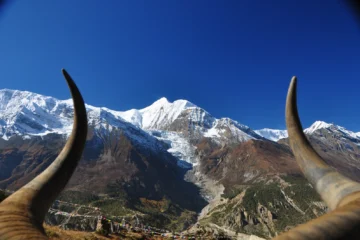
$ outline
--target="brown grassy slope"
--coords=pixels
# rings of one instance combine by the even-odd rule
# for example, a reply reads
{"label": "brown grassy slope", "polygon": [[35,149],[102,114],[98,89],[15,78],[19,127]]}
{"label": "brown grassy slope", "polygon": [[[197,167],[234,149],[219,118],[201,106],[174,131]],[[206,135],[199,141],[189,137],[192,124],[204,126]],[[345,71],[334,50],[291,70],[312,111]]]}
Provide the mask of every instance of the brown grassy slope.
{"label": "brown grassy slope", "polygon": [[214,146],[209,139],[203,139],[201,143],[197,145],[197,150],[200,157],[200,171],[213,179],[219,180],[226,188],[239,184],[250,184],[255,180],[260,177],[282,174],[290,174],[301,175],[301,172],[297,164],[289,147],[288,146],[269,141],[250,140],[233,146],[223,146],[225,147]]}
{"label": "brown grassy slope", "polygon": [[68,240],[118,240],[122,239],[129,240],[135,240],[146,239],[144,235],[137,233],[126,233],[126,235],[110,235],[109,237],[105,237],[95,233],[91,232],[74,231],[70,230],[65,230],[60,228],[56,226],[51,226],[44,224],[44,226],[46,233],[50,240],[61,240],[59,239]]}

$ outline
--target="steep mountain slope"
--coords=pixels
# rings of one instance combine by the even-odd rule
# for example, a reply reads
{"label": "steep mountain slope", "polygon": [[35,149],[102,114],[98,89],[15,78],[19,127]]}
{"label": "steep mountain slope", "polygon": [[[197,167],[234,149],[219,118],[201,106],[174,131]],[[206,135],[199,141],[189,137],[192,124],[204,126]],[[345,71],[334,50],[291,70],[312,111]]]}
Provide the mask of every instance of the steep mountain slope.
{"label": "steep mountain slope", "polygon": [[288,147],[269,141],[250,140],[232,147],[233,146],[217,147],[216,145],[209,143],[207,139],[204,139],[198,146],[197,150],[200,156],[200,171],[210,177],[217,180],[225,186],[225,188],[232,188],[237,184],[247,184],[255,182],[270,176],[277,175],[282,173],[291,174],[299,174],[300,171],[294,160],[292,153]]}
{"label": "steep mountain slope", "polygon": [[[177,166],[177,159],[168,152],[169,144],[159,140],[141,129],[125,121],[114,111],[104,108],[98,108],[86,105],[88,114],[89,128],[87,141],[82,160],[63,194],[69,198],[74,200],[76,196],[80,196],[80,202],[85,195],[104,196],[101,201],[97,200],[93,204],[100,204],[103,208],[114,209],[123,209],[122,214],[127,214],[131,209],[154,218],[150,221],[160,226],[171,226],[176,229],[185,227],[192,221],[180,218],[186,213],[187,219],[193,219],[206,203],[200,195],[200,191],[195,185],[184,180],[184,171]],[[0,143],[0,188],[17,189],[29,181],[51,164],[63,146],[72,127],[72,120],[73,108],[70,100],[61,101],[50,97],[46,97],[33,93],[9,90],[1,90],[1,97],[0,112],[2,135]],[[157,209],[156,205],[163,205],[162,210]],[[152,201],[152,205],[146,202]]]}
{"label": "steep mountain slope", "polygon": [[[220,197],[213,199],[207,207],[201,213],[198,224],[198,229],[205,231],[215,224],[224,228],[249,234],[270,238],[287,229],[321,215],[327,211],[327,207],[321,200],[318,195],[300,172],[288,144],[288,139],[284,138],[276,142],[253,140],[237,144],[236,147],[218,146],[210,139],[204,139],[202,143],[196,146],[200,154],[199,167],[200,171],[224,186],[224,192]],[[304,131],[311,143],[319,154],[324,158],[326,162],[347,176],[359,182],[360,173],[359,168],[360,164],[360,139],[358,134],[336,125],[317,121]]]}
{"label": "steep mountain slope", "polygon": [[[77,202],[76,195],[81,203],[90,194],[95,196],[105,196],[100,199],[95,197],[95,201],[87,202],[109,210],[108,214],[116,209],[118,215],[132,213],[131,209],[139,213],[148,215],[155,226],[160,226],[185,227],[181,222],[180,216],[185,212],[189,212],[188,216],[193,219],[206,203],[201,197],[198,188],[191,183],[184,181],[183,172],[176,164],[176,159],[165,150],[161,150],[161,141],[156,151],[143,145],[139,145],[137,141],[125,135],[121,129],[113,129],[110,133],[102,134],[91,127],[83,157],[80,163],[63,194],[70,201]],[[38,136],[25,140],[20,137],[12,137],[0,150],[0,161],[1,169],[8,169],[1,172],[0,188],[17,189],[29,181],[47,167],[55,158],[61,149],[66,139],[63,135],[53,134]],[[163,205],[162,212],[157,209],[156,205]],[[152,201],[155,206],[147,205],[146,201]]]}
{"label": "steep mountain slope", "polygon": [[[340,126],[320,121],[317,121],[304,131],[312,145],[321,156],[325,159],[327,163],[334,167],[345,175],[357,181],[360,181],[360,137],[359,135]],[[288,144],[288,139],[282,139],[278,143]]]}

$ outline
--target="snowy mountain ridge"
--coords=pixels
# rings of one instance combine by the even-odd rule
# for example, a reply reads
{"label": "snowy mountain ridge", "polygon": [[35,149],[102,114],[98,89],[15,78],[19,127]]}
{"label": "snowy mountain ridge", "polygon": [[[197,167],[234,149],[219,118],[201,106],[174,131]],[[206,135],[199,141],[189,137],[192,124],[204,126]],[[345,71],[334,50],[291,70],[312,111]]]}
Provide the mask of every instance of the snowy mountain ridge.
{"label": "snowy mountain ridge", "polygon": [[[100,133],[112,131],[114,129],[119,129],[136,141],[140,144],[151,147],[155,149],[160,146],[159,141],[167,143],[170,147],[168,151],[180,160],[179,164],[184,166],[188,163],[197,165],[194,156],[194,147],[190,144],[188,135],[183,132],[186,131],[199,137],[208,137],[218,141],[227,140],[228,138],[232,141],[245,141],[251,139],[261,139],[262,137],[257,134],[248,127],[228,118],[217,119],[211,116],[208,112],[186,100],[178,100],[171,103],[165,98],[161,98],[149,106],[142,109],[134,109],[122,112],[113,110],[103,107],[96,107],[86,104],[89,126],[91,126]],[[0,91],[0,137],[6,140],[15,135],[19,135],[29,139],[32,136],[41,136],[52,133],[63,134],[69,135],[72,129],[73,117],[73,106],[72,99],[62,100],[26,91],[4,89]]]}
{"label": "snowy mountain ridge", "polygon": [[223,134],[227,131],[238,141],[245,141],[251,139],[258,139],[262,138],[248,127],[233,120],[228,118],[217,119],[212,116],[205,110],[186,100],[177,100],[172,103],[165,98],[161,98],[148,107],[141,109],[134,109],[123,112],[119,112],[120,116],[127,121],[146,130],[169,130],[174,122],[182,118],[186,118],[196,125],[193,127],[205,137],[216,138],[220,139],[224,137]]}
{"label": "snowy mountain ridge", "polygon": [[[309,134],[313,134],[320,130],[324,129],[334,131],[340,132],[345,135],[355,139],[359,139],[360,141],[360,132],[355,133],[355,132],[350,131],[343,127],[332,123],[329,123],[322,121],[317,120],[308,128],[304,129],[304,133]],[[263,128],[265,129],[255,130],[256,133],[268,139],[273,141],[277,141],[284,138],[287,138],[288,136],[287,130],[282,130]]]}
{"label": "snowy mountain ridge", "polygon": [[[73,103],[72,99],[64,100],[59,100],[51,97],[25,91],[4,89],[0,91],[0,137],[6,140],[15,135],[23,136],[23,138],[29,138],[32,136],[41,136],[53,133],[70,135],[73,125]],[[121,118],[118,112],[106,108],[96,107],[86,104],[89,126],[93,127],[100,135],[106,132],[110,132],[115,128],[120,129],[123,133],[131,138],[138,144],[155,150],[163,146],[159,141],[148,133]]]}
{"label": "snowy mountain ridge", "polygon": [[272,141],[277,141],[284,138],[287,138],[288,136],[287,130],[281,130],[275,129],[263,128],[265,129],[256,130],[254,131],[258,134],[262,136],[267,139],[271,140]]}
{"label": "snowy mountain ridge", "polygon": [[[227,130],[233,134],[240,141],[257,138],[262,138],[248,127],[228,118],[216,119],[203,109],[186,100],[177,100],[171,103],[165,98],[161,98],[149,106],[142,109],[134,109],[122,112],[113,110],[103,107],[95,107],[90,105],[86,105],[88,113],[89,123],[94,125],[98,125],[102,119],[107,122],[110,127],[125,121],[130,123],[135,126],[144,130],[164,130],[168,128],[181,117],[186,117],[203,136],[210,137],[220,137]],[[60,100],[50,97],[25,91],[4,89],[0,91],[0,124],[1,130],[0,135],[4,140],[15,134],[20,135],[42,135],[50,133],[68,134],[71,130],[72,126],[72,99]]]}
{"label": "snowy mountain ridge", "polygon": [[[205,110],[186,100],[177,100],[171,103],[165,98],[161,98],[149,106],[142,109],[132,109],[124,112],[112,110],[104,107],[96,107],[86,104],[89,125],[100,132],[109,132],[115,129],[119,129],[126,135],[140,144],[154,149],[164,146],[164,141],[168,146],[168,152],[179,159],[180,166],[196,165],[195,148],[190,142],[191,136],[200,139],[204,137],[209,138],[221,144],[242,142],[252,139],[260,140],[265,138],[274,141],[287,137],[287,130],[265,129],[254,131],[249,127],[229,118],[223,118],[217,119]],[[72,99],[64,100],[59,100],[55,98],[25,91],[2,89],[0,93],[0,137],[6,140],[15,135],[20,135],[26,138],[52,133],[65,134],[69,135],[72,129],[73,107]],[[355,133],[336,125],[320,121],[317,121],[308,128],[303,131],[308,134],[316,133],[320,129],[330,129],[338,131],[352,138],[360,139],[360,133]]]}

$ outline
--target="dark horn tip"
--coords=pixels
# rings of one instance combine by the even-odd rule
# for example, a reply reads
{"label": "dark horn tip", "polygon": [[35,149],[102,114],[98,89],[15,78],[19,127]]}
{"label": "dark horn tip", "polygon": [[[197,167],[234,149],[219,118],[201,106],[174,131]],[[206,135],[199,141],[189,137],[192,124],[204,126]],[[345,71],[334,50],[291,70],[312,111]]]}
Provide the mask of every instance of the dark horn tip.
{"label": "dark horn tip", "polygon": [[63,75],[66,77],[67,76],[69,76],[68,72],[63,68],[61,70]]}
{"label": "dark horn tip", "polygon": [[61,70],[66,81],[70,89],[70,90],[75,106],[76,104],[78,109],[82,108],[82,104],[83,106],[85,104],[80,92],[77,86],[72,78],[65,69],[61,69]]}
{"label": "dark horn tip", "polygon": [[72,78],[70,76],[67,71],[63,68],[62,70],[61,68],[62,73],[67,81],[69,82],[69,81],[73,82]]}
{"label": "dark horn tip", "polygon": [[80,93],[73,79],[72,78],[65,69],[61,69],[62,72],[64,77],[67,82],[68,86],[69,85],[71,93],[73,94],[74,93],[74,89],[80,96]]}

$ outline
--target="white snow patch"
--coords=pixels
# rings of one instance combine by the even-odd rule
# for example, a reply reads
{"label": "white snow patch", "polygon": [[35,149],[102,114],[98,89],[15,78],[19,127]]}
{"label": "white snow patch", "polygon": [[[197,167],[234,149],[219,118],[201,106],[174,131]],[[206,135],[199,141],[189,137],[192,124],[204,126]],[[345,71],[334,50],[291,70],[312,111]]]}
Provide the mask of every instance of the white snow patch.
{"label": "white snow patch", "polygon": [[210,137],[208,138],[216,137],[220,137],[219,131],[223,131],[224,130],[219,130],[213,127],[213,128],[210,129],[206,132],[204,134],[205,137]]}
{"label": "white snow patch", "polygon": [[120,116],[127,121],[131,123],[144,129],[157,129],[161,126],[163,126],[171,123],[181,114],[183,110],[196,107],[197,106],[186,100],[177,100],[172,103],[168,101],[165,97],[164,97],[154,102],[152,105],[139,110],[135,109],[123,112],[118,112],[119,116]]}
{"label": "white snow patch", "polygon": [[277,142],[279,140],[285,138],[289,137],[288,136],[287,130],[279,130],[275,129],[263,128],[265,129],[255,130],[256,133],[265,138],[269,140]]}
{"label": "white snow patch", "polygon": [[328,128],[332,126],[333,125],[322,121],[317,121],[313,123],[310,127],[305,129],[304,132],[308,134],[312,134],[313,133],[317,130],[319,129]]}
{"label": "white snow patch", "polygon": [[170,147],[167,151],[171,154],[178,159],[178,165],[184,168],[192,168],[190,167],[195,166],[198,164],[197,159],[195,156],[195,153],[196,147],[194,146],[180,133],[168,131],[152,130],[148,130],[148,133],[160,140],[169,144],[171,146]]}

